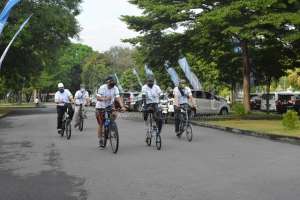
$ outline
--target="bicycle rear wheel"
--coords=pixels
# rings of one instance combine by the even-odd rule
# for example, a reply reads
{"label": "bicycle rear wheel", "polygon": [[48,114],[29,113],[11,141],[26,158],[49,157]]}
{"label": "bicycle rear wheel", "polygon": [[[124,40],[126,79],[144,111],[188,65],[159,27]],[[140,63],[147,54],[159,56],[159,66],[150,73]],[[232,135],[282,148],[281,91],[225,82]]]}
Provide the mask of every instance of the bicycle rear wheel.
{"label": "bicycle rear wheel", "polygon": [[113,153],[115,153],[116,154],[118,150],[119,146],[119,137],[118,130],[117,126],[115,122],[112,122],[110,126],[109,137],[111,146]]}
{"label": "bicycle rear wheel", "polygon": [[186,130],[186,136],[188,141],[191,142],[193,138],[193,132],[192,127],[189,123],[189,125],[187,125]]}
{"label": "bicycle rear wheel", "polygon": [[66,136],[69,141],[71,137],[71,122],[68,120],[67,119],[66,126]]}
{"label": "bicycle rear wheel", "polygon": [[156,138],[156,146],[157,150],[161,150],[162,142],[161,141],[161,137],[159,133],[157,131]]}

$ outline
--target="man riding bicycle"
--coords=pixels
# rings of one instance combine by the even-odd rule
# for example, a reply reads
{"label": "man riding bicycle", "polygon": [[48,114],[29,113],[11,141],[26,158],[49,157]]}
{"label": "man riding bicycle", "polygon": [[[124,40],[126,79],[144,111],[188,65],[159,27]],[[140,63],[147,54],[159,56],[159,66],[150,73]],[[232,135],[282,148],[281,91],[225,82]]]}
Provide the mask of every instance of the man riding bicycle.
{"label": "man riding bicycle", "polygon": [[[98,135],[99,142],[99,146],[104,149],[104,140],[103,142],[104,133],[103,128],[105,116],[105,109],[109,108],[114,106],[115,101],[121,106],[121,110],[125,112],[125,108],[121,99],[118,87],[116,85],[116,81],[114,77],[110,76],[106,79],[106,83],[99,88],[97,92],[96,114],[96,118],[98,123],[97,135]],[[116,117],[116,112],[112,112],[112,119],[115,120],[117,116]]]}
{"label": "man riding bicycle", "polygon": [[150,75],[150,76],[147,77],[147,82],[142,88],[142,96],[144,104],[144,120],[146,124],[148,120],[148,114],[149,112],[153,112],[155,114],[153,115],[156,122],[156,125],[158,129],[158,133],[160,134],[162,129],[163,122],[161,109],[159,107],[159,99],[162,92],[159,86],[155,84],[154,83],[154,77]]}
{"label": "man riding bicycle", "polygon": [[175,116],[175,132],[177,136],[180,136],[182,134],[179,129],[180,124],[180,120],[181,108],[187,108],[189,117],[190,119],[191,109],[190,111],[189,100],[191,103],[193,108],[196,108],[196,104],[194,99],[192,95],[191,89],[187,86],[186,82],[183,78],[183,80],[180,80],[179,85],[178,87],[175,87],[173,92],[174,96],[174,100]]}
{"label": "man riding bicycle", "polygon": [[55,102],[57,105],[57,126],[58,134],[60,134],[62,130],[62,120],[65,113],[68,109],[68,114],[71,120],[72,120],[74,112],[71,103],[73,103],[73,97],[71,93],[68,89],[64,89],[64,87],[63,83],[59,83],[58,86],[58,90],[55,95]]}
{"label": "man riding bicycle", "polygon": [[83,106],[87,106],[89,102],[89,93],[86,91],[84,83],[80,85],[80,90],[78,90],[75,94],[75,124],[74,126],[75,128],[79,126],[80,122],[80,112],[83,112]]}

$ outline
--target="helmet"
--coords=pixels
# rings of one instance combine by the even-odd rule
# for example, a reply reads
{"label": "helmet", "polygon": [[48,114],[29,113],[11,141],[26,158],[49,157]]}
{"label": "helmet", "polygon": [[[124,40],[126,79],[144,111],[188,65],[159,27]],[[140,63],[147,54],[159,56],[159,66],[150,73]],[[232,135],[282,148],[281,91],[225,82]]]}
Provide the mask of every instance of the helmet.
{"label": "helmet", "polygon": [[106,82],[111,81],[113,81],[115,84],[116,82],[115,76],[110,75],[110,77],[109,75],[106,79]]}
{"label": "helmet", "polygon": [[147,81],[154,81],[154,76],[152,75],[148,75],[147,77]]}
{"label": "helmet", "polygon": [[64,84],[63,83],[59,83],[58,86],[58,88],[64,88]]}

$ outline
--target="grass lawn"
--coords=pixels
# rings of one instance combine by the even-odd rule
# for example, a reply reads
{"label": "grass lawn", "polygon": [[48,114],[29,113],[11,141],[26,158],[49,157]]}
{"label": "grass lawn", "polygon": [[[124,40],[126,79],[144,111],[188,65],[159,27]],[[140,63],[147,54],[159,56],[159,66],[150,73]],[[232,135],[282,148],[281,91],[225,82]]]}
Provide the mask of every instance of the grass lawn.
{"label": "grass lawn", "polygon": [[256,132],[274,134],[288,136],[293,136],[300,137],[300,125],[297,129],[293,130],[288,130],[284,127],[283,126],[281,120],[227,120],[223,121],[210,121],[209,124],[211,124],[225,127],[236,128],[243,130],[258,131]]}

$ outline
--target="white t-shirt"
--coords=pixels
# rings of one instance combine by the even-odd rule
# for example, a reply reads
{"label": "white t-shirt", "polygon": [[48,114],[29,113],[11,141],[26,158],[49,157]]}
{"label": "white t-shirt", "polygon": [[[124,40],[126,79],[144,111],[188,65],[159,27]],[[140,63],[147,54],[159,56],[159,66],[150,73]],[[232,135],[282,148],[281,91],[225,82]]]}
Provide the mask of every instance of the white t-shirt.
{"label": "white t-shirt", "polygon": [[159,86],[155,85],[154,84],[152,88],[151,89],[148,85],[144,85],[142,88],[142,94],[145,95],[146,95],[146,104],[159,103],[159,98],[162,92]]}
{"label": "white t-shirt", "polygon": [[70,99],[68,98],[72,97],[72,96],[71,92],[67,89],[64,89],[64,92],[62,93],[59,91],[56,92],[55,97],[55,102],[60,104],[57,105],[62,105],[63,107],[64,103],[70,103]]}
{"label": "white t-shirt", "polygon": [[119,89],[115,86],[113,88],[109,89],[107,84],[103,85],[98,89],[97,94],[98,97],[111,97],[111,100],[101,101],[97,101],[96,106],[96,108],[106,108],[113,105],[116,97],[120,97]]}
{"label": "white t-shirt", "polygon": [[80,90],[78,90],[75,94],[75,104],[78,105],[83,104],[83,105],[87,103],[86,101],[89,96],[88,92],[85,90],[83,92]]}
{"label": "white t-shirt", "polygon": [[175,97],[178,97],[178,103],[179,105],[184,104],[188,104],[189,100],[189,98],[192,94],[192,92],[190,88],[189,87],[185,87],[183,90],[184,95],[182,95],[178,87],[175,87],[173,93]]}

